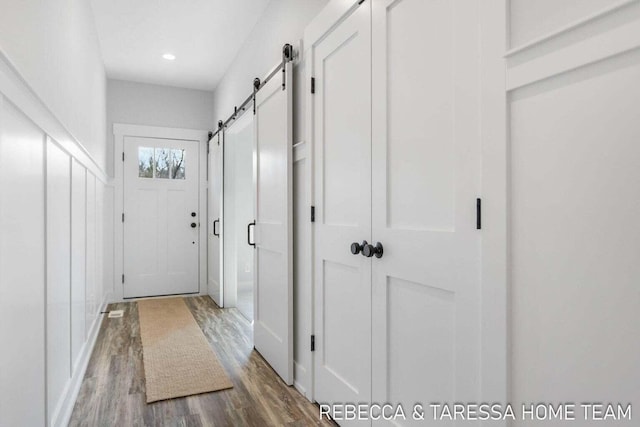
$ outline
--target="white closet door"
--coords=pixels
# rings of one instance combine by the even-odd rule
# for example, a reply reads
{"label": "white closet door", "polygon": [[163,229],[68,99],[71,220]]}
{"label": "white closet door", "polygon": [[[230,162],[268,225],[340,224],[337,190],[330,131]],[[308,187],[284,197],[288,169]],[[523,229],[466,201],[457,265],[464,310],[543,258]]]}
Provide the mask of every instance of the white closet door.
{"label": "white closet door", "polygon": [[255,249],[254,346],[288,385],[293,384],[293,321],[292,218],[292,65],[289,61],[285,66],[285,87],[278,76],[271,79],[256,95],[255,103],[256,111],[254,126],[255,227],[253,234]]}
{"label": "white closet door", "polygon": [[383,245],[383,257],[372,257],[372,378],[373,402],[402,403],[406,410],[421,401],[426,406],[431,402],[478,402],[480,339],[480,231],[476,229],[476,203],[480,182],[478,1],[459,1],[389,0],[373,2],[372,23],[372,86],[373,90],[372,181],[372,238]]}
{"label": "white closet door", "polygon": [[314,228],[315,322],[315,399],[321,403],[369,402],[371,394],[371,259],[350,252],[351,243],[369,240],[371,233],[371,123],[370,2],[364,2],[312,48],[312,72],[315,79],[315,93],[313,97],[313,130],[315,185],[314,194],[316,213]]}
{"label": "white closet door", "polygon": [[209,143],[209,169],[208,178],[209,182],[208,197],[208,293],[219,307],[223,307],[223,282],[222,278],[223,270],[223,249],[222,225],[223,207],[222,209],[223,197],[222,191],[223,185],[223,160],[224,132],[221,130]]}

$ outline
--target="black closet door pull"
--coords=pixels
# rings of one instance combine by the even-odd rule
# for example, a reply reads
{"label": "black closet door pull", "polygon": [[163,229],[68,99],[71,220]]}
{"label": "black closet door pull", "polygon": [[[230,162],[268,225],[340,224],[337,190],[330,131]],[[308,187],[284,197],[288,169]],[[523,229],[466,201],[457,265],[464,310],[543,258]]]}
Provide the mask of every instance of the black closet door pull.
{"label": "black closet door pull", "polygon": [[365,240],[363,240],[362,244],[358,244],[357,242],[352,243],[350,247],[351,253],[354,255],[360,254],[363,250],[364,246],[368,244],[369,243]]}
{"label": "black closet door pull", "polygon": [[374,256],[377,258],[381,258],[383,255],[383,247],[381,243],[377,242],[375,246],[371,245],[372,244],[363,245],[362,253],[365,257],[369,258]]}
{"label": "black closet door pull", "polygon": [[219,233],[216,233],[216,224],[219,223],[219,219],[217,219],[213,221],[213,235],[219,237]]}
{"label": "black closet door pull", "polygon": [[[251,239],[251,227],[254,226],[254,228],[256,224],[255,219],[253,222],[248,224],[247,229],[247,243],[255,248],[256,245],[254,241],[252,244]],[[254,229],[255,231],[255,228]]]}

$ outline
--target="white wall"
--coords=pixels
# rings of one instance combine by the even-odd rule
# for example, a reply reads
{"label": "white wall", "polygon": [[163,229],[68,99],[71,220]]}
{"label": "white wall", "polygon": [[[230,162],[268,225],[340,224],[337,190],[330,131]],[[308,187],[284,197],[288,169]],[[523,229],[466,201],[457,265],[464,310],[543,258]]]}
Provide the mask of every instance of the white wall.
{"label": "white wall", "polygon": [[55,0],[29,1],[0,0],[0,48],[28,84],[32,88],[61,123],[88,151],[102,169],[106,169],[105,123],[105,108],[106,78],[89,0]]}
{"label": "white wall", "polygon": [[[531,2],[511,0],[511,52],[507,54],[508,171],[504,172],[508,180],[510,327],[510,401],[515,402],[594,402],[640,406],[640,342],[636,338],[640,333],[640,294],[638,290],[640,242],[640,229],[637,224],[640,211],[638,168],[640,157],[638,112],[640,108],[640,3],[591,0],[583,2],[567,16],[567,8],[551,1]],[[577,406],[575,412],[581,426],[602,425]],[[519,426],[539,425],[527,418],[514,423]],[[589,17],[588,22],[566,27],[573,21]],[[532,37],[546,36],[545,40],[529,44]],[[553,420],[544,425],[565,425],[561,421]]]}
{"label": "white wall", "polygon": [[118,123],[205,130],[214,129],[218,120],[214,120],[213,107],[213,92],[188,89],[109,79],[107,85],[107,115],[108,171],[109,175],[113,175],[113,151],[114,147],[113,124]]}
{"label": "white wall", "polygon": [[[0,94],[0,184],[0,276],[0,339],[3,344],[0,353],[0,426],[27,425],[43,425],[45,421],[45,320],[45,228],[44,211],[45,207],[44,170],[44,134]],[[21,185],[6,185],[10,182],[19,182]],[[16,384],[20,385],[20,393],[16,393]]]}
{"label": "white wall", "polygon": [[[0,354],[0,426],[19,425],[64,425],[70,415],[102,318],[99,313],[113,285],[113,214],[113,193],[106,174],[105,113],[106,82],[89,2],[78,0],[20,2],[0,0],[0,206],[0,342],[5,343]],[[93,182],[94,197],[87,197],[88,182]]]}
{"label": "white wall", "polygon": [[[113,224],[109,210],[113,210],[113,194],[103,175],[96,176],[96,166],[74,146],[59,142],[24,113],[33,109],[28,105],[15,105],[0,84],[0,168],[2,172],[0,193],[0,340],[8,344],[0,354],[0,425],[62,425],[69,416],[86,367],[101,319],[99,313],[112,290]],[[15,386],[18,382],[22,392],[16,393]],[[38,113],[33,118],[42,124]]]}
{"label": "white wall", "polygon": [[[263,78],[281,60],[282,48],[286,42],[296,46],[303,36],[304,27],[314,18],[327,2],[327,0],[272,0],[248,38],[239,50],[238,54],[214,92],[214,116],[216,120],[225,120],[233,113],[233,108],[243,101],[252,91],[252,84],[255,77]],[[304,117],[304,98],[294,90],[294,142],[304,137],[303,121]],[[301,66],[294,66],[294,78],[301,82],[304,77],[304,73]],[[294,88],[301,87],[297,83]]]}

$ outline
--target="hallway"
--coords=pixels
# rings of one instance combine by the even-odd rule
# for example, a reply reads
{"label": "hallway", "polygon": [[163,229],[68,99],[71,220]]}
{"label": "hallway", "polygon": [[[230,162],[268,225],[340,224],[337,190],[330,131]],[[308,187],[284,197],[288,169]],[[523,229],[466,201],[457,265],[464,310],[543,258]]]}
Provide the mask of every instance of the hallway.
{"label": "hallway", "polygon": [[640,332],[640,0],[190,0],[0,0],[0,427],[135,426],[305,426],[336,422],[339,426],[488,425],[499,427],[563,426],[574,417],[580,427],[640,425],[630,419],[640,405]]}
{"label": "hallway", "polygon": [[137,302],[110,304],[108,310],[124,309],[124,317],[110,319],[104,316],[93,354],[90,360],[70,422],[70,426],[96,426],[109,425],[132,426],[220,426],[241,425],[254,426],[277,425],[303,426],[332,424],[318,422],[317,407],[302,396],[295,388],[286,386],[258,353],[253,350],[251,339],[251,326],[237,309],[219,309],[209,296],[185,298],[188,306],[233,382],[233,389],[146,404],[141,342],[139,330]]}

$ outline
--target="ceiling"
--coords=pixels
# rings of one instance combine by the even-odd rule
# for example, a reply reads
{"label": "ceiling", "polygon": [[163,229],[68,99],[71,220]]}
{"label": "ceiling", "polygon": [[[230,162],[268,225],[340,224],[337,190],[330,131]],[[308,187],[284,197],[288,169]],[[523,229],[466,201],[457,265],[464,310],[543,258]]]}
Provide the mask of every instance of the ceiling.
{"label": "ceiling", "polygon": [[[268,4],[270,0],[91,0],[103,58],[108,78],[206,90],[213,90],[217,85]],[[172,53],[176,58],[173,62],[162,58],[164,53]]]}

